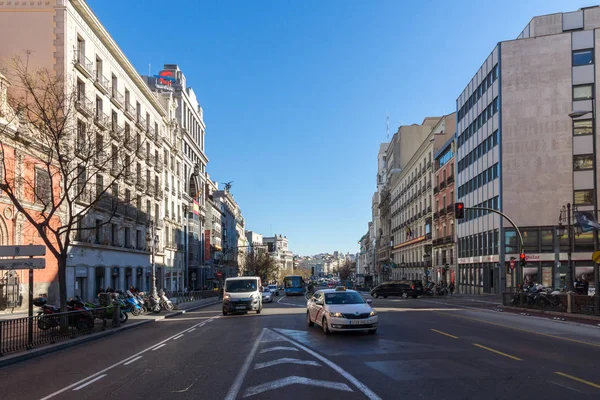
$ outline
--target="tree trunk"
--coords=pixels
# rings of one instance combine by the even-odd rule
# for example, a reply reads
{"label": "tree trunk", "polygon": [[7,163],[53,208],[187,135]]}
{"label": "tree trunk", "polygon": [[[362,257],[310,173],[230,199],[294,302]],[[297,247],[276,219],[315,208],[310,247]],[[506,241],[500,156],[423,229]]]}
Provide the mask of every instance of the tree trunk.
{"label": "tree trunk", "polygon": [[[57,260],[58,269],[59,287],[60,307],[62,313],[68,311],[67,302],[68,301],[67,296],[66,268],[68,254],[65,252],[64,254],[60,254]],[[68,318],[64,317],[66,318],[61,318],[60,329],[63,333],[68,331]]]}

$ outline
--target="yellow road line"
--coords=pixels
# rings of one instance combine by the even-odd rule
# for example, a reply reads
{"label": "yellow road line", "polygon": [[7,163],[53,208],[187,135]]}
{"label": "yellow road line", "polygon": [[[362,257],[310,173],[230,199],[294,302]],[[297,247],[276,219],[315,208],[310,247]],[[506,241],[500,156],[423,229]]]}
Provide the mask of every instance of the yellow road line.
{"label": "yellow road line", "polygon": [[580,344],[595,347],[600,347],[600,344],[573,339],[547,334],[525,329],[512,327],[507,325],[487,321],[475,318],[456,315],[448,313],[440,313],[441,315],[448,316],[470,320],[501,327],[522,332],[538,335],[551,338]]}
{"label": "yellow road line", "polygon": [[522,359],[499,351],[485,346],[479,344],[473,343],[474,346],[481,348],[500,355],[513,359],[513,360],[522,361]]}
{"label": "yellow road line", "polygon": [[555,374],[568,378],[573,380],[590,386],[595,388],[600,389],[600,385],[580,378],[570,375],[560,372],[555,372]]}
{"label": "yellow road line", "polygon": [[434,329],[432,329],[430,330],[439,334],[444,335],[448,337],[454,338],[455,339],[459,339],[458,337],[441,331]]}

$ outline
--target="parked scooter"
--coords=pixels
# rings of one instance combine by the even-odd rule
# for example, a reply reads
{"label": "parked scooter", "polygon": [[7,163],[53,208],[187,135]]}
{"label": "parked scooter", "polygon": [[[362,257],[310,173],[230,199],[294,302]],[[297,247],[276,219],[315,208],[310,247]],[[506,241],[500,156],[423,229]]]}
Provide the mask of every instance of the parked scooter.
{"label": "parked scooter", "polygon": [[[120,314],[119,318],[121,323],[125,323],[128,319],[128,314],[123,310],[126,308],[126,304],[122,301],[118,299],[112,300],[112,304],[106,308],[96,304],[88,302],[84,302],[84,304],[91,312],[94,317],[98,319],[113,319],[113,314],[117,304],[120,306]],[[81,300],[78,295],[75,299]]]}
{"label": "parked scooter", "polygon": [[159,297],[160,305],[161,308],[167,310],[167,311],[171,311],[174,309],[174,305],[166,295],[165,291],[161,288],[158,293]]}

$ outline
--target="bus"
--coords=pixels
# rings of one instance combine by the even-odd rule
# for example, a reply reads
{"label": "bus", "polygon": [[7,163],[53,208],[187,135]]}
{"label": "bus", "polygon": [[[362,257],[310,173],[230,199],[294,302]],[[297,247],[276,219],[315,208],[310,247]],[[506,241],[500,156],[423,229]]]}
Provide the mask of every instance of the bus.
{"label": "bus", "polygon": [[305,285],[304,279],[300,276],[286,276],[283,281],[284,291],[285,296],[297,295],[304,295],[304,291]]}

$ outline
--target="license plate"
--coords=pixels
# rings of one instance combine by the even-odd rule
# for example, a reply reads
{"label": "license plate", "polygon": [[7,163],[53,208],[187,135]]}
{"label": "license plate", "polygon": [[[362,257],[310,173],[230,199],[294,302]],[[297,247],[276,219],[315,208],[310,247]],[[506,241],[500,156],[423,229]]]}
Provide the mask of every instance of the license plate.
{"label": "license plate", "polygon": [[350,324],[353,325],[361,325],[370,324],[370,321],[362,320],[350,320]]}

